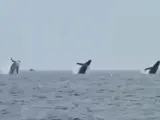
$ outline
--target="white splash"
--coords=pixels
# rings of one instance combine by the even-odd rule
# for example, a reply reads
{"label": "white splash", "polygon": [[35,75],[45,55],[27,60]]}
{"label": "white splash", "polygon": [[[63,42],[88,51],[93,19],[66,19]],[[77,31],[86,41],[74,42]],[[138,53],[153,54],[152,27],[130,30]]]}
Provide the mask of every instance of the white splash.
{"label": "white splash", "polygon": [[0,67],[1,74],[8,74],[10,68],[11,62],[8,61],[6,62],[2,64],[1,65],[1,69]]}
{"label": "white splash", "polygon": [[140,72],[142,74],[148,74],[148,70],[146,71],[143,69],[141,69]]}
{"label": "white splash", "polygon": [[78,74],[78,72],[81,66],[77,65],[72,69],[72,73],[74,74]]}

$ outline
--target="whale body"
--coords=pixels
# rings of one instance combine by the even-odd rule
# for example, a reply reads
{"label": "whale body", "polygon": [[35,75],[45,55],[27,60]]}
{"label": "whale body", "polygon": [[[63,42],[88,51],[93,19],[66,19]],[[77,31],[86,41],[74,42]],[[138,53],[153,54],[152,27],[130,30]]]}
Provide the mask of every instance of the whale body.
{"label": "whale body", "polygon": [[85,63],[76,63],[81,66],[79,70],[78,74],[85,74],[87,70],[87,69],[90,65],[92,60],[89,60]]}
{"label": "whale body", "polygon": [[15,71],[18,75],[20,66],[21,61],[20,60],[16,61],[11,58],[10,58],[13,63],[12,64],[10,68],[9,74],[12,75]]}

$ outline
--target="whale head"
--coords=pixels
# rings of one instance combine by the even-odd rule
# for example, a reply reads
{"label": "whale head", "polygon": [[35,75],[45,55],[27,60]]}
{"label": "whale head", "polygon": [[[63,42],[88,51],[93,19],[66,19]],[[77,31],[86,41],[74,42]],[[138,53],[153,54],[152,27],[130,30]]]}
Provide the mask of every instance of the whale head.
{"label": "whale head", "polygon": [[19,67],[21,63],[21,62],[22,61],[18,60],[15,62],[17,67]]}
{"label": "whale head", "polygon": [[157,61],[154,66],[159,66],[160,62],[160,61]]}
{"label": "whale head", "polygon": [[89,60],[85,63],[88,67],[90,65],[92,60]]}
{"label": "whale head", "polygon": [[21,63],[21,61],[19,60],[16,62]]}

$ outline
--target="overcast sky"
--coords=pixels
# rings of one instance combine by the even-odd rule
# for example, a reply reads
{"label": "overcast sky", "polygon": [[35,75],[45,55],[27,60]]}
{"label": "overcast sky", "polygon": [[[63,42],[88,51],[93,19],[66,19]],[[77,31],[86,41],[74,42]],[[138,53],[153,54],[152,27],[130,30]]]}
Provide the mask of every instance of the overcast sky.
{"label": "overcast sky", "polygon": [[83,62],[89,59],[93,60],[91,67],[93,69],[142,69],[151,65],[158,60],[160,60],[160,12],[160,0],[0,0],[0,61],[1,67],[9,60],[10,55],[13,59],[22,61],[21,68],[24,69],[32,68],[37,69],[72,69],[75,65],[76,62]]}

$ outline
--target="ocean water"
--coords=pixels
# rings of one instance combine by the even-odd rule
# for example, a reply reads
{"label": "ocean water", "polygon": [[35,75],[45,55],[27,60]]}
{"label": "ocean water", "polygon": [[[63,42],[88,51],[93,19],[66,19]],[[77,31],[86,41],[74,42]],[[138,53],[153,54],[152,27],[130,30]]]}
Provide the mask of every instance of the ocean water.
{"label": "ocean water", "polygon": [[160,74],[152,75],[143,74],[138,71],[95,71],[85,75],[76,75],[69,71],[49,71],[44,72],[22,72],[18,75],[8,76],[10,75],[0,75],[0,120],[160,120]]}

